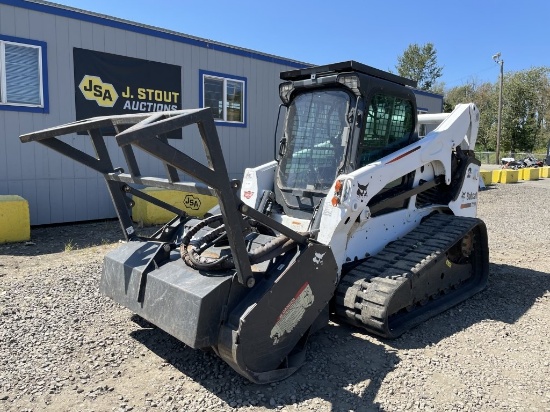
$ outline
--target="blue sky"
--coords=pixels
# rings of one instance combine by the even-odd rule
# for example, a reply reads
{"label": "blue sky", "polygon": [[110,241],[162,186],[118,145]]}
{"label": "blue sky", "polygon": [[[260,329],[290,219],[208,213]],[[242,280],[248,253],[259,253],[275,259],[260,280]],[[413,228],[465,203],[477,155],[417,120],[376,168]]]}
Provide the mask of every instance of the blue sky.
{"label": "blue sky", "polygon": [[491,58],[496,53],[501,51],[505,71],[517,71],[539,66],[550,66],[550,0],[525,0],[521,2],[505,0],[463,0],[383,1],[359,0],[350,2],[323,0],[314,1],[286,0],[271,1],[236,0],[232,2],[215,0],[56,0],[61,4],[172,30],[199,37],[314,64],[324,64],[347,60],[355,60],[384,70],[395,69],[397,58],[411,43],[424,44],[431,41],[436,47],[439,65],[444,67],[442,80],[449,88],[474,80],[496,82],[500,68]]}

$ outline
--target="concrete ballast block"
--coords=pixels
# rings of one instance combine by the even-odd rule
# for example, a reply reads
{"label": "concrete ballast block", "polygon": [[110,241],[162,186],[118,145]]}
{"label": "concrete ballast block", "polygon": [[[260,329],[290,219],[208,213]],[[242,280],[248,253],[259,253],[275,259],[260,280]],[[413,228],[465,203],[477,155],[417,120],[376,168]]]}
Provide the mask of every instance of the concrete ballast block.
{"label": "concrete ballast block", "polygon": [[485,185],[489,185],[492,184],[492,171],[482,170],[480,170],[480,175]]}
{"label": "concrete ballast block", "polygon": [[[191,216],[202,217],[204,214],[218,203],[216,197],[205,195],[165,189],[152,187],[143,189],[143,192],[157,199],[165,202],[184,211]],[[132,197],[136,205],[132,209],[132,219],[136,222],[140,222],[146,225],[162,224],[166,223],[173,218],[175,214],[148,202],[136,196]]]}
{"label": "concrete ballast block", "polygon": [[506,184],[509,183],[517,183],[518,181],[519,175],[519,171],[517,170],[502,170],[500,177],[500,183]]}
{"label": "concrete ballast block", "polygon": [[544,166],[540,168],[540,177],[543,178],[550,178],[550,166]]}
{"label": "concrete ballast block", "polygon": [[523,180],[538,180],[539,176],[539,172],[538,168],[526,168],[524,169],[523,170]]}
{"label": "concrete ballast block", "polygon": [[492,173],[492,178],[491,176],[492,183],[499,183],[500,181],[501,170],[500,169],[498,170],[493,170]]}
{"label": "concrete ballast block", "polygon": [[0,243],[6,243],[27,241],[30,240],[30,221],[29,206],[27,200],[17,195],[0,195]]}

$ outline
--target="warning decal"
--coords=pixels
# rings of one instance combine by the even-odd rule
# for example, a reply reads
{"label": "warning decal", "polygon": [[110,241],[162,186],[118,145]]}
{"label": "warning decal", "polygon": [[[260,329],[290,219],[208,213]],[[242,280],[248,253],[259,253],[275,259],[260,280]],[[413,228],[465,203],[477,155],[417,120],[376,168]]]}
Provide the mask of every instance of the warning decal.
{"label": "warning decal", "polygon": [[311,288],[308,282],[306,282],[282,311],[271,331],[270,336],[273,340],[273,345],[277,344],[284,334],[289,333],[293,330],[304,315],[307,308],[313,304],[314,300],[314,296]]}

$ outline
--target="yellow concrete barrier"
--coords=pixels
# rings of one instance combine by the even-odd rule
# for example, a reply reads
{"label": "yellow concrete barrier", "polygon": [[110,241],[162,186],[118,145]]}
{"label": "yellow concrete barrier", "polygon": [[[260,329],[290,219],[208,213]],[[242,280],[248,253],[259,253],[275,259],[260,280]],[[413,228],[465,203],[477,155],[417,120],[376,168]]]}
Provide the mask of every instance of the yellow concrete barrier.
{"label": "yellow concrete barrier", "polygon": [[540,168],[540,177],[543,178],[550,178],[550,166],[544,166]]}
{"label": "yellow concrete barrier", "polygon": [[499,183],[500,181],[501,170],[499,168],[498,170],[494,170],[492,171],[492,175],[491,177],[492,183]]}
{"label": "yellow concrete barrier", "polygon": [[538,168],[524,168],[523,171],[523,180],[535,180],[539,179],[539,172]]}
{"label": "yellow concrete barrier", "polygon": [[519,172],[518,179],[520,180],[524,180],[524,170],[526,169],[518,169],[518,174]]}
{"label": "yellow concrete barrier", "polygon": [[492,184],[492,171],[482,170],[479,171],[480,175],[483,181],[486,186]]}
{"label": "yellow concrete barrier", "polygon": [[15,195],[0,195],[0,243],[20,242],[30,240],[30,219],[28,202],[22,197]]}
{"label": "yellow concrete barrier", "polygon": [[[155,198],[165,202],[184,211],[192,216],[201,217],[209,210],[217,204],[217,198],[212,196],[197,194],[159,188],[144,188],[143,192]],[[146,225],[163,224],[167,222],[175,216],[173,213],[152,204],[134,196],[135,205],[132,209],[132,215],[133,221]]]}
{"label": "yellow concrete barrier", "polygon": [[512,170],[506,169],[501,171],[500,178],[500,183],[506,184],[509,183],[517,183],[518,181],[519,175],[519,171],[517,170]]}

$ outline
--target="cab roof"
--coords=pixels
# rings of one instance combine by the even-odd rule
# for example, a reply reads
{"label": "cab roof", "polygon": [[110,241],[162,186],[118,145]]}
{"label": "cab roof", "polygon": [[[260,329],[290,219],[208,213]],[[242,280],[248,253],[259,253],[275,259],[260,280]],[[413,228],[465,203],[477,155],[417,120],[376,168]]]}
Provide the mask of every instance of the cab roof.
{"label": "cab roof", "polygon": [[347,72],[357,72],[399,84],[416,88],[417,82],[413,80],[402,77],[352,60],[348,61],[320,66],[315,66],[307,68],[281,72],[280,77],[283,80],[291,81],[308,79],[314,76],[322,76],[336,73]]}

